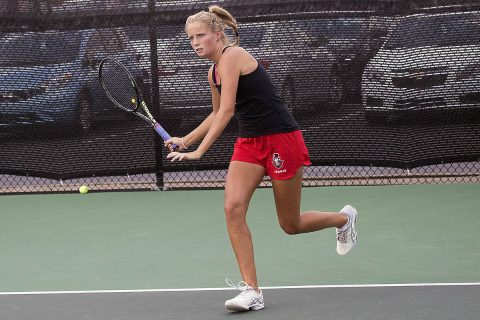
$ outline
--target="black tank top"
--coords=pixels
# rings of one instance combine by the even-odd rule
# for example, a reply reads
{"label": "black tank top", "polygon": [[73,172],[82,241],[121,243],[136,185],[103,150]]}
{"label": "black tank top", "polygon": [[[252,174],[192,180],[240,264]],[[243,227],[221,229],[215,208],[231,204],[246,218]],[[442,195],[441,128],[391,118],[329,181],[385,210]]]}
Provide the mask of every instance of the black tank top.
{"label": "black tank top", "polygon": [[[244,137],[246,138],[285,132],[289,132],[299,130],[299,126],[293,117],[285,107],[264,67],[258,62],[258,66],[253,72],[244,75],[240,75],[238,83],[234,116],[237,118],[239,130],[239,137]],[[221,95],[221,85],[216,85],[216,66],[214,63],[213,70],[213,82]]]}

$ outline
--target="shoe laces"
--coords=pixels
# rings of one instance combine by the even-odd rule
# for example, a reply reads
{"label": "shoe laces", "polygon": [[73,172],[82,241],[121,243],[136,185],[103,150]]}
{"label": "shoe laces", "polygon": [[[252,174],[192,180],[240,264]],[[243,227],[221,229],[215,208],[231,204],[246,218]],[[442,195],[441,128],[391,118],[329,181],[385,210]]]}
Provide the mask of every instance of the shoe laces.
{"label": "shoe laces", "polygon": [[339,242],[346,243],[348,239],[349,229],[347,229],[343,231],[338,231],[337,234],[337,239]]}
{"label": "shoe laces", "polygon": [[258,302],[262,303],[261,293],[258,293],[254,288],[249,285],[244,281],[241,281],[236,284],[234,284],[232,280],[230,278],[226,278],[226,282],[228,286],[235,288],[241,291],[236,297],[236,299],[244,299],[249,303]]}
{"label": "shoe laces", "polygon": [[248,285],[245,281],[241,281],[236,284],[234,283],[233,282],[230,278],[226,278],[226,281],[227,285],[233,288],[235,288],[241,291],[246,291],[250,289],[254,289],[252,287]]}

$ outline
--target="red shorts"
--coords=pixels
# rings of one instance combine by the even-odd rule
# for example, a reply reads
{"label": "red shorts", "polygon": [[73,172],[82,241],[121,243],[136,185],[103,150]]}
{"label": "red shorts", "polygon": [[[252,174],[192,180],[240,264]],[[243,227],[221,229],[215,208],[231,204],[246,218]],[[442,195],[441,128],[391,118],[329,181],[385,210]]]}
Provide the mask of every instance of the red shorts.
{"label": "red shorts", "polygon": [[234,150],[231,161],[241,161],[260,165],[264,167],[267,175],[276,180],[285,180],[294,177],[300,167],[304,165],[311,165],[310,159],[304,141],[301,130],[291,132],[274,134],[250,138],[238,138],[234,146]]}

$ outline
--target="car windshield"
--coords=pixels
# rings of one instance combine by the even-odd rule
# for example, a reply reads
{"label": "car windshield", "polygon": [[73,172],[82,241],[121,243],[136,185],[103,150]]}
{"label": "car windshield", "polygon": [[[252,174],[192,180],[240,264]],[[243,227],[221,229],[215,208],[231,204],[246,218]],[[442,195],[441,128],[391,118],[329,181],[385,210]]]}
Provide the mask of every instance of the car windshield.
{"label": "car windshield", "polygon": [[266,30],[266,26],[251,26],[246,25],[246,26],[241,27],[238,32],[239,32],[240,41],[241,45],[246,47],[248,48],[252,48],[259,47],[264,36]]}
{"label": "car windshield", "polygon": [[322,19],[311,22],[305,25],[306,29],[315,37],[325,37],[329,39],[349,39],[356,38],[360,35],[363,34],[368,26],[368,22],[361,20],[348,19],[342,18],[337,19]]}
{"label": "car windshield", "polygon": [[37,32],[15,33],[4,34],[0,39],[0,66],[4,67],[23,66],[37,66],[70,62],[78,57],[81,39],[80,32],[62,32],[51,31],[47,32]]}
{"label": "car windshield", "polygon": [[429,16],[412,16],[401,20],[385,43],[385,49],[390,50],[394,49],[409,48],[428,46],[437,46],[441,47],[445,46],[480,45],[480,22],[479,15],[475,14],[451,14],[453,15]]}
{"label": "car windshield", "polygon": [[[259,47],[263,38],[265,31],[265,26],[252,26],[244,25],[239,28],[238,32],[240,37],[240,41],[241,45],[247,48]],[[190,40],[188,40],[186,36],[183,35],[178,37],[171,40],[174,44],[173,46],[177,51],[182,52],[186,52],[190,54],[193,50],[191,46]],[[234,39],[233,31],[228,27],[225,32],[230,41],[233,41]]]}

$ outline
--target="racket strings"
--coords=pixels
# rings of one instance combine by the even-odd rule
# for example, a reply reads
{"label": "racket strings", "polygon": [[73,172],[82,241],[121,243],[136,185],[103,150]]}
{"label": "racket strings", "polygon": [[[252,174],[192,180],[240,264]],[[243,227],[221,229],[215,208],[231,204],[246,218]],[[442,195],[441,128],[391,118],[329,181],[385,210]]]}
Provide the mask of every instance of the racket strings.
{"label": "racket strings", "polygon": [[101,80],[105,89],[112,99],[116,102],[118,106],[129,111],[134,111],[137,107],[137,102],[138,96],[131,79],[131,77],[125,67],[113,61],[109,60],[103,64],[101,74]]}

